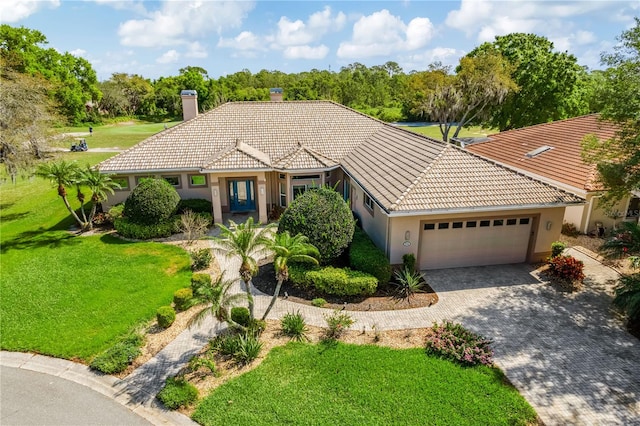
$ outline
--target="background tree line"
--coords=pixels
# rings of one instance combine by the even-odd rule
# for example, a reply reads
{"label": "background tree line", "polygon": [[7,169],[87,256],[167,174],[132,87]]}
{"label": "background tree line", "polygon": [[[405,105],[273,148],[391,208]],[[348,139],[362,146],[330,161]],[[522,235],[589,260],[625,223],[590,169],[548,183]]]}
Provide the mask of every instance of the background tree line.
{"label": "background tree line", "polygon": [[180,69],[178,75],[151,80],[135,74],[115,73],[106,81],[99,82],[90,63],[84,59],[46,47],[46,37],[37,30],[2,25],[0,29],[0,45],[2,68],[34,79],[48,81],[48,98],[55,106],[60,120],[73,124],[99,122],[104,118],[144,116],[157,119],[181,116],[180,90],[197,89],[200,111],[206,111],[228,101],[264,101],[269,99],[269,88],[283,87],[285,100],[331,100],[369,114],[385,121],[410,120],[439,121],[452,118],[451,122],[485,124],[502,130],[599,111],[602,76],[600,71],[589,71],[578,64],[575,56],[565,52],[554,52],[552,43],[544,37],[519,33],[496,37],[494,43],[484,43],[464,57],[455,69],[435,62],[425,70],[405,72],[397,63],[392,61],[369,67],[357,62],[343,67],[338,71],[312,69],[308,71],[287,74],[276,70],[262,70],[254,74],[246,69],[215,79],[203,68],[190,66]]}

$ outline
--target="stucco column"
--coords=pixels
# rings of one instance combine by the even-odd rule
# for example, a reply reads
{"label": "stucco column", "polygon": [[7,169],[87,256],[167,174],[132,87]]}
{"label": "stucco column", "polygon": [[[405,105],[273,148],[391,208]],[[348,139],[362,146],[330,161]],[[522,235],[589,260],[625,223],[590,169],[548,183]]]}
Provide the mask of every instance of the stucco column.
{"label": "stucco column", "polygon": [[214,223],[223,223],[223,220],[221,204],[221,198],[219,181],[218,177],[210,174],[211,188],[212,212],[214,220]]}
{"label": "stucco column", "polygon": [[257,185],[258,189],[257,193],[258,203],[259,222],[265,224],[268,222],[267,209],[266,184],[266,180],[265,173],[263,172],[257,174]]}

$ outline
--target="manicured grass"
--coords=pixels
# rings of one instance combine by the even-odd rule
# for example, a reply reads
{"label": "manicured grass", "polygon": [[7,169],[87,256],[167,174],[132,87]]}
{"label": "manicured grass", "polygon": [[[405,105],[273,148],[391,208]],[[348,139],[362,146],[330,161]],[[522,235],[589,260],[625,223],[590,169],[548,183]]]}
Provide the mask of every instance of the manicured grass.
{"label": "manicured grass", "polygon": [[486,367],[465,368],[444,360],[426,356],[424,349],[396,350],[382,347],[339,344],[334,346],[290,343],[273,350],[259,367],[224,384],[201,402],[193,415],[193,419],[204,425],[222,424],[229,425],[258,424],[262,425],[301,424],[332,425],[337,424],[378,425],[390,424],[407,425],[427,424],[450,425],[525,425],[535,421],[536,413],[514,388],[505,383],[503,375],[499,370]]}
{"label": "manicured grass", "polygon": [[168,122],[166,123],[145,123],[127,124],[123,123],[100,126],[93,126],[93,136],[89,136],[88,131],[88,126],[80,127],[72,127],[60,129],[58,133],[70,133],[83,132],[88,134],[83,136],[69,136],[64,139],[59,139],[54,145],[69,148],[72,142],[77,138],[85,138],[89,146],[89,153],[92,148],[116,148],[125,149],[152,135],[164,130],[164,126],[171,127],[180,122]]}
{"label": "manicured grass", "polygon": [[65,358],[78,358],[86,360],[105,349],[119,337],[141,321],[152,319],[159,306],[170,304],[174,290],[190,285],[189,256],[181,248],[155,243],[129,243],[110,236],[73,237],[62,231],[41,233],[31,238],[22,238],[16,246],[3,247],[2,260],[2,298],[0,305],[2,324],[1,349],[20,351],[32,351]]}
{"label": "manicured grass", "polygon": [[[181,248],[155,243],[129,243],[110,237],[95,237],[74,236],[67,231],[74,223],[57,194],[56,188],[46,181],[38,178],[28,178],[0,185],[0,271],[0,308],[1,328],[0,345],[2,349],[39,352],[65,358],[89,360],[92,356],[102,351],[137,324],[153,318],[158,307],[169,304],[176,289],[188,286],[190,282],[189,257]],[[116,154],[81,152],[80,153],[60,152],[54,156],[78,161],[80,165],[94,164]],[[78,207],[74,188],[68,188],[69,200],[74,208]],[[129,134],[127,143],[133,144],[145,137],[143,132],[136,135]]]}
{"label": "manicured grass", "polygon": [[[440,131],[439,126],[434,125],[432,126],[415,127],[403,126],[398,126],[398,127],[418,133],[438,140],[442,140],[442,135]],[[483,137],[498,131],[494,129],[489,129],[483,128],[479,126],[473,126],[469,127],[466,127],[461,130],[458,136],[461,137]],[[450,136],[454,135],[455,129],[451,129]]]}

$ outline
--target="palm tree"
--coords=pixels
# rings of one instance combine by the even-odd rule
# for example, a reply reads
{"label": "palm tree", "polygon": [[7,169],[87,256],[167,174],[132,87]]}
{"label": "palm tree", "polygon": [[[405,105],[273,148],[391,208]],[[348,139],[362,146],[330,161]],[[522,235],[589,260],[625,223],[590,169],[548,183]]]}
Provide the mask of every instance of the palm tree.
{"label": "palm tree", "polygon": [[37,169],[36,174],[38,176],[49,180],[57,186],[58,190],[58,194],[62,199],[66,207],[78,224],[82,227],[83,223],[76,213],[71,207],[67,198],[67,192],[66,187],[75,184],[79,179],[79,169],[77,164],[60,160],[61,161],[40,164]]}
{"label": "palm tree", "polygon": [[240,276],[245,285],[251,319],[254,319],[254,303],[251,294],[252,277],[258,272],[258,266],[256,257],[261,257],[268,252],[268,248],[271,243],[269,236],[274,225],[272,224],[259,228],[255,225],[252,216],[245,223],[237,224],[230,220],[230,224],[228,228],[222,224],[217,224],[221,232],[221,238],[217,239],[219,246],[218,250],[224,253],[226,257],[240,256],[241,264],[239,271]]}
{"label": "palm tree", "polygon": [[110,175],[103,174],[87,165],[86,169],[81,172],[81,183],[89,189],[92,193],[91,199],[92,203],[92,207],[88,219],[85,219],[90,230],[96,213],[97,205],[106,199],[109,193],[113,194],[115,189],[120,189],[120,185],[118,183],[111,179]]}
{"label": "palm tree", "polygon": [[300,233],[292,237],[288,231],[276,234],[274,240],[269,247],[275,254],[274,261],[274,265],[277,282],[272,299],[261,320],[265,320],[270,311],[274,305],[279,295],[282,283],[289,278],[288,267],[288,262],[300,262],[318,264],[319,252],[317,248],[308,242],[308,238]]}
{"label": "palm tree", "polygon": [[232,320],[229,310],[243,300],[246,296],[241,293],[231,294],[231,288],[236,281],[224,278],[226,271],[223,271],[217,278],[215,282],[199,287],[194,295],[195,305],[205,305],[190,321],[189,326],[199,323],[206,317],[206,314],[210,312],[217,320],[226,322],[231,327],[243,330],[246,328]]}

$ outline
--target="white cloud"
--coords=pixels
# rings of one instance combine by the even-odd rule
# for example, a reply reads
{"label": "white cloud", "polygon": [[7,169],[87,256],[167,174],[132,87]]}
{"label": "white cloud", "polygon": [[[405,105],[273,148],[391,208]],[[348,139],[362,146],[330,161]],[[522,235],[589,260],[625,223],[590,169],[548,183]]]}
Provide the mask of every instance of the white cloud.
{"label": "white cloud", "polygon": [[[520,0],[509,2],[501,2],[490,0],[462,0],[459,9],[453,10],[448,13],[445,23],[448,27],[462,31],[469,37],[475,36],[479,42],[492,41],[498,36],[514,32],[532,32],[549,37],[554,36],[558,40],[564,37],[569,37],[575,29],[575,24],[570,20],[587,14],[606,9],[607,15],[613,14],[611,2],[590,0],[562,1]],[[624,7],[621,3],[617,3],[616,7]]]}
{"label": "white cloud", "polygon": [[83,49],[76,49],[69,52],[70,54],[76,57],[84,57],[87,53],[88,52]]}
{"label": "white cloud", "polygon": [[255,3],[248,1],[235,2],[213,1],[193,1],[189,2],[177,1],[165,1],[159,10],[149,13],[148,18],[130,20],[121,24],[118,33],[122,44],[128,46],[152,47],[173,46],[187,43],[189,39],[213,32],[221,33],[225,30],[240,26],[247,13],[254,8]]}
{"label": "white cloud", "polygon": [[26,18],[44,8],[54,9],[60,6],[60,0],[14,0],[12,1],[4,1],[0,2],[0,22],[7,23],[14,23]]}
{"label": "white cloud", "polygon": [[220,38],[220,39],[217,45],[219,47],[230,48],[239,50],[244,51],[255,50],[259,50],[264,49],[261,39],[250,31],[244,31],[234,38]]}
{"label": "white cloud", "polygon": [[208,57],[208,53],[205,47],[198,42],[196,41],[197,42],[189,43],[188,45],[188,49],[186,53],[185,54],[186,57],[193,58],[204,58]]}
{"label": "white cloud", "polygon": [[300,20],[291,21],[287,16],[282,16],[277,25],[277,32],[273,40],[278,47],[304,45],[318,41],[326,34],[331,31],[338,31],[342,29],[346,21],[346,15],[341,12],[334,16],[332,15],[331,8],[327,6],[321,11],[316,12],[310,15],[306,23]]}
{"label": "white cloud", "polygon": [[384,9],[370,15],[361,17],[354,25],[351,41],[341,43],[338,49],[337,56],[343,58],[362,58],[387,55],[399,51],[412,51],[423,47],[430,41],[434,34],[434,27],[429,19],[420,17],[412,19],[407,26],[400,17],[391,15],[388,10]]}
{"label": "white cloud", "polygon": [[111,7],[117,10],[128,10],[144,15],[148,14],[144,6],[143,1],[139,0],[91,0],[94,2],[101,5],[106,5]]}
{"label": "white cloud", "polygon": [[162,64],[177,62],[180,57],[180,54],[175,50],[173,49],[166,52],[162,55],[156,59],[156,62]]}
{"label": "white cloud", "polygon": [[329,51],[329,49],[326,45],[322,45],[314,47],[304,45],[306,46],[290,46],[286,48],[283,53],[284,57],[290,59],[304,59],[313,60],[322,59],[326,57]]}

